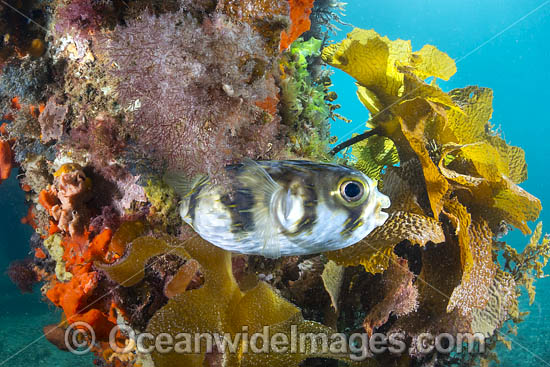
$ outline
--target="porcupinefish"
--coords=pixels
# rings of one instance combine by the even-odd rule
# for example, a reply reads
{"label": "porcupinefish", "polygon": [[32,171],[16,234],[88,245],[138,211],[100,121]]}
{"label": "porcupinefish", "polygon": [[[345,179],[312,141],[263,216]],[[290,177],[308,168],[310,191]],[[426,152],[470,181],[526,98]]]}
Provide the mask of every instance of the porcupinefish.
{"label": "porcupinefish", "polygon": [[359,171],[341,165],[303,161],[256,161],[248,160],[241,164],[226,167],[228,179],[226,185],[214,184],[206,176],[197,178],[191,183],[177,175],[170,175],[165,178],[182,197],[180,215],[202,238],[219,247],[237,253],[261,255],[271,258],[292,255],[303,255],[345,248],[363,239],[375,228],[383,224],[389,215],[380,209],[389,208],[390,199],[378,191],[375,182]]}

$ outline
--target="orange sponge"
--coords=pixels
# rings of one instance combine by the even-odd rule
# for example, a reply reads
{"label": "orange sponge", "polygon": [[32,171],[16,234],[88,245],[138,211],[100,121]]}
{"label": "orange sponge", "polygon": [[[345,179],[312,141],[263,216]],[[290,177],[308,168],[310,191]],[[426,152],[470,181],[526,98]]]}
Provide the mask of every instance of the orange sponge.
{"label": "orange sponge", "polygon": [[291,43],[297,39],[302,34],[310,29],[311,23],[309,17],[313,7],[314,0],[288,0],[290,7],[291,26],[289,32],[284,31],[281,33],[280,50],[282,51],[289,47]]}
{"label": "orange sponge", "polygon": [[13,164],[13,153],[11,149],[9,141],[5,140],[0,140],[0,184],[4,180],[8,179],[10,175]]}

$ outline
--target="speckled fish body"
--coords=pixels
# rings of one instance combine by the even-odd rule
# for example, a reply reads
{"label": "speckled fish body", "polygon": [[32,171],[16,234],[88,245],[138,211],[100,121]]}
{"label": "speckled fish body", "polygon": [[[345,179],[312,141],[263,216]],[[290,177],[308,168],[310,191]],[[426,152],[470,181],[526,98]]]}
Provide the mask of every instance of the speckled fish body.
{"label": "speckled fish body", "polygon": [[389,215],[380,210],[390,206],[390,199],[378,191],[375,182],[359,171],[340,165],[298,161],[248,161],[242,164],[227,167],[229,184],[224,186],[212,184],[206,177],[195,181],[183,198],[180,210],[181,217],[203,238],[217,246],[233,252],[262,255],[273,258],[290,255],[303,255],[339,249],[349,246],[361,240],[375,228],[383,224]]}

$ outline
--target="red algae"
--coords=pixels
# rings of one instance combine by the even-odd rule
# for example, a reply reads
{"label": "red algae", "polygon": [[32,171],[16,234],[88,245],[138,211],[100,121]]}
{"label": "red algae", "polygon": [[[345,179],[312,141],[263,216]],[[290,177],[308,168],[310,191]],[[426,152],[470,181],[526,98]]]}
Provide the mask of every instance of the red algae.
{"label": "red algae", "polygon": [[33,270],[31,266],[32,263],[30,259],[23,260],[16,260],[10,264],[7,270],[7,275],[15,285],[19,288],[22,293],[31,293],[33,290],[33,285],[37,283],[38,279],[37,274]]}
{"label": "red algae", "polygon": [[[125,107],[132,109],[132,119],[123,125],[128,134],[138,143],[136,150],[153,162],[152,167],[164,166],[171,170],[182,170],[191,176],[199,174],[221,175],[225,166],[246,157],[269,159],[281,151],[284,142],[278,135],[281,129],[279,115],[266,116],[256,104],[269,98],[276,98],[277,88],[271,74],[277,59],[268,55],[263,47],[263,40],[248,24],[233,21],[223,14],[215,14],[207,18],[201,23],[189,16],[178,13],[155,15],[145,13],[139,19],[130,21],[125,27],[118,26],[98,48],[118,68],[110,70],[110,75],[120,80],[117,90],[120,100]],[[151,58],[150,54],[168,54],[169,58]],[[126,53],[129,41],[135,48],[132,54]],[[130,107],[138,99],[140,108]],[[149,42],[154,36],[159,42]]]}

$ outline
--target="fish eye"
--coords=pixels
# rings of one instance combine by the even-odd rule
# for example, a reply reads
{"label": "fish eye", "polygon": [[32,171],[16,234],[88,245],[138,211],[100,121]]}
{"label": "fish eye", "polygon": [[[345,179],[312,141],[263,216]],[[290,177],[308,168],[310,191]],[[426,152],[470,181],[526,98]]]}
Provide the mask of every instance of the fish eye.
{"label": "fish eye", "polygon": [[348,202],[356,202],[363,198],[365,192],[364,185],[360,181],[352,180],[345,180],[340,186],[340,192],[343,199]]}

